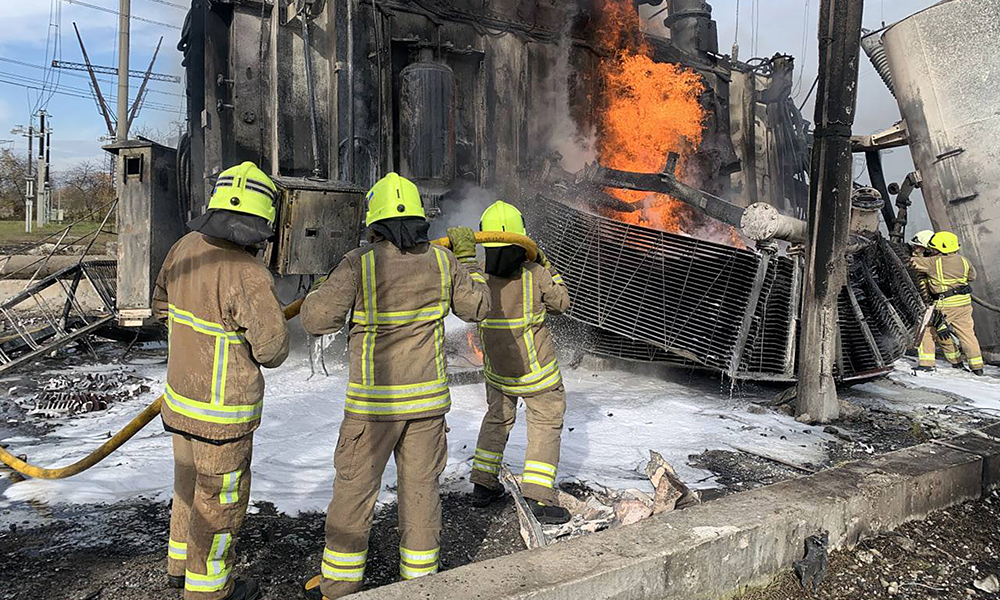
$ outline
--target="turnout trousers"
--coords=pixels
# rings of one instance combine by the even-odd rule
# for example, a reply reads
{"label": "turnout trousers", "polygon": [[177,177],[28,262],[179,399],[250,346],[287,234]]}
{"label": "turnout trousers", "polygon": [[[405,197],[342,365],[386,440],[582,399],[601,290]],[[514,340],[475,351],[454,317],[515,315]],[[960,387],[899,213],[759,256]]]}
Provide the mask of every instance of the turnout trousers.
{"label": "turnout trousers", "polygon": [[439,416],[407,421],[367,421],[346,416],[342,423],[334,457],[336,474],[332,499],[328,509],[325,528],[326,542],[321,568],[321,592],[326,598],[335,599],[361,590],[367,555],[369,533],[384,470],[390,456],[394,456],[397,470],[400,547],[400,574],[404,580],[438,572],[441,520],[441,505],[439,493],[439,478],[447,463],[447,449],[445,416]]}
{"label": "turnout trousers", "polygon": [[965,306],[947,307],[940,308],[946,320],[951,326],[962,348],[957,348],[951,338],[938,340],[941,347],[947,359],[953,364],[961,363],[961,355],[964,354],[968,365],[970,369],[982,369],[984,365],[981,349],[974,331],[973,308],[970,304]]}
{"label": "turnout trousers", "polygon": [[233,583],[230,576],[235,559],[233,544],[242,524],[248,504],[251,478],[250,467],[253,442],[253,434],[217,445],[174,434],[173,439],[175,466],[168,553],[168,574],[185,577],[184,600],[219,600],[231,594]]}
{"label": "turnout trousers", "polygon": [[[525,397],[528,445],[526,453],[522,486],[524,496],[543,503],[556,504],[555,483],[566,402],[564,385],[560,384],[552,389],[533,396]],[[482,422],[470,479],[473,483],[494,489],[501,487],[498,477],[501,463],[510,432],[515,424],[518,396],[508,395],[487,383],[487,412]]]}

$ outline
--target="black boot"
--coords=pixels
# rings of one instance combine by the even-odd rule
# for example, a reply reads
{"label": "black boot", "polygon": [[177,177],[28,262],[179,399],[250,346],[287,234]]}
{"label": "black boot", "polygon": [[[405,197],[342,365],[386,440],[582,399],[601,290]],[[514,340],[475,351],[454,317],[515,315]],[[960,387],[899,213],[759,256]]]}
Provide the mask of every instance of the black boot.
{"label": "black boot", "polygon": [[233,590],[224,600],[259,600],[261,594],[257,583],[252,579],[235,579]]}
{"label": "black boot", "polygon": [[984,376],[984,369],[979,368],[981,369],[974,369],[973,368],[972,373],[977,376]]}
{"label": "black boot", "polygon": [[532,499],[525,498],[533,514],[541,524],[562,524],[567,522],[571,519],[571,515],[568,510],[560,506],[546,504]]}
{"label": "black boot", "polygon": [[504,492],[502,488],[494,489],[478,484],[474,484],[473,491],[469,502],[476,508],[482,508],[487,506],[497,500],[504,496]]}
{"label": "black boot", "polygon": [[960,363],[952,363],[951,365],[953,369],[963,369],[964,367],[964,363],[962,362],[958,362]]}
{"label": "black boot", "polygon": [[925,372],[932,372],[936,369],[932,366],[925,366],[921,365],[916,367],[916,371]]}
{"label": "black boot", "polygon": [[183,589],[185,586],[185,575],[173,575],[167,574],[167,587],[175,589]]}

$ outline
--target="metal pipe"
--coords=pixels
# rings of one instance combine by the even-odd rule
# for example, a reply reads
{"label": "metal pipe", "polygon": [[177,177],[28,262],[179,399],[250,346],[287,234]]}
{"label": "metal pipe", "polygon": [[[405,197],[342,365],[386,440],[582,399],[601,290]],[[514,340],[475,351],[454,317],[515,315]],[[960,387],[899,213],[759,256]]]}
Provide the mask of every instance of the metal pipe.
{"label": "metal pipe", "polygon": [[323,179],[320,158],[317,110],[312,58],[311,43],[309,28],[309,20],[305,14],[300,14],[307,88],[309,97],[310,115],[310,125],[313,167],[312,171],[314,179]]}
{"label": "metal pipe", "polygon": [[355,0],[346,0],[347,51],[348,105],[347,123],[348,143],[346,154],[347,166],[346,179],[351,182],[355,182],[355,113],[354,50],[354,6]]}

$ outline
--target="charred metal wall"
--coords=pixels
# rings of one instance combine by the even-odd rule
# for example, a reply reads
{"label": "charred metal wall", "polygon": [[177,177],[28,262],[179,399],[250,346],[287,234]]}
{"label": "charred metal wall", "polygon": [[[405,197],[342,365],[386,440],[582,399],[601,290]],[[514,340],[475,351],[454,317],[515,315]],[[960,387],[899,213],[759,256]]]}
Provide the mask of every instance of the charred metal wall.
{"label": "charred metal wall", "polygon": [[[961,240],[963,253],[974,264],[979,276],[973,285],[975,293],[996,304],[1000,299],[1000,183],[1000,112],[996,109],[1000,92],[1000,5],[994,0],[954,0],[937,4],[887,28],[883,38],[898,104],[906,121],[911,153],[923,180],[922,192],[935,229],[953,230]],[[1000,361],[1000,315],[976,306],[974,313],[977,333],[988,361]]]}

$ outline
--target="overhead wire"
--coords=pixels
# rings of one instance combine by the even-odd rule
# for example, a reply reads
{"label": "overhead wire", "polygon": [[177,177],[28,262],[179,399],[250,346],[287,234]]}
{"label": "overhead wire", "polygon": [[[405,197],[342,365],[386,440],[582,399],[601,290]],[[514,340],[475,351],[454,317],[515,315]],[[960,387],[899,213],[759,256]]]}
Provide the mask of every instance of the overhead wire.
{"label": "overhead wire", "polygon": [[[0,56],[0,62],[5,62],[25,67],[36,69],[43,69],[46,67],[27,62]],[[181,98],[185,98],[184,94],[175,93],[151,88],[147,86],[147,92],[155,93],[170,96]],[[90,81],[90,76],[81,73],[73,72],[66,72],[65,75]],[[111,85],[116,85],[116,82],[109,79],[97,78],[99,82]],[[130,86],[131,90],[138,86]]]}
{"label": "overhead wire", "polygon": [[[119,11],[105,7],[91,4],[78,0],[61,0],[71,4],[78,5],[98,11],[108,13],[106,14],[120,15]],[[129,16],[133,20],[142,21],[148,23],[177,30],[181,30],[180,26],[135,15],[134,12]]]}
{"label": "overhead wire", "polygon": [[808,49],[808,37],[810,10],[810,0],[805,0],[804,5],[804,10],[802,32],[802,38],[801,51],[799,59],[801,61],[800,65],[799,76],[793,88],[792,95],[796,97],[801,90],[806,65],[806,61]]}
{"label": "overhead wire", "polygon": [[[15,74],[0,71],[0,84],[5,84],[13,86],[21,87],[27,90],[31,90],[42,91],[46,89],[39,80],[34,79]],[[56,94],[90,100],[94,97],[91,90],[85,90],[65,86],[61,86],[52,93]],[[145,103],[150,109],[165,112],[183,114],[184,110],[178,107],[157,103]],[[106,97],[110,100],[115,100],[116,96],[112,94]]]}

